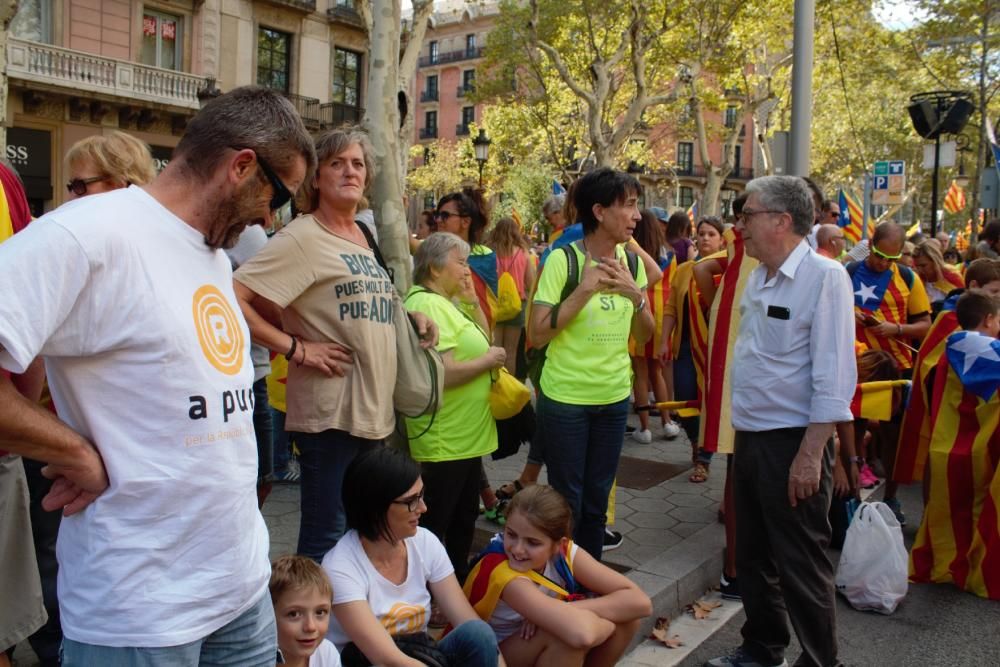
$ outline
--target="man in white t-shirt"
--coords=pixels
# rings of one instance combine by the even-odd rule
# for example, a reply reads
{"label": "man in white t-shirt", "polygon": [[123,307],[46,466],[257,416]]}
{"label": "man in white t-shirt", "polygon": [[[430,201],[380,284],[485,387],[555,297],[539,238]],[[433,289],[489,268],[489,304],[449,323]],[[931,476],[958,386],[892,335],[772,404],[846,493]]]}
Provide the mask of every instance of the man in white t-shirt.
{"label": "man in white t-shirt", "polygon": [[232,246],[248,223],[269,222],[272,212],[289,200],[316,162],[312,141],[291,104],[271,90],[240,88],[209,103],[190,123],[169,164],[152,184],[94,196],[63,205],[0,247],[0,283],[6,287],[0,306],[0,368],[19,374],[37,356],[43,356],[52,395],[62,421],[17,395],[8,379],[0,377],[0,442],[5,448],[49,463],[46,474],[56,480],[44,506],[65,511],[58,540],[60,611],[65,638],[63,666],[113,664],[274,665],[276,650],[274,615],[268,596],[268,536],[256,502],[257,459],[252,417],[254,402],[249,333],[233,294],[231,264],[221,249]]}

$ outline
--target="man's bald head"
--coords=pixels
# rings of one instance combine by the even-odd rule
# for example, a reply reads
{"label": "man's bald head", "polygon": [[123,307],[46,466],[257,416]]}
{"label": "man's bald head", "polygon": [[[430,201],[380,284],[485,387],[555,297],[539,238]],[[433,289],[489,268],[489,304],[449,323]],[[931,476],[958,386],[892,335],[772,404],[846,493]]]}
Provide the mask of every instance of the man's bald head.
{"label": "man's bald head", "polygon": [[842,228],[835,224],[822,224],[818,229],[816,235],[817,248],[823,250],[825,254],[832,258],[837,258],[842,254],[845,248],[845,236]]}
{"label": "man's bald head", "polygon": [[905,229],[900,225],[894,222],[887,221],[880,224],[875,228],[872,240],[872,245],[878,245],[882,240],[893,244],[898,243],[901,247],[905,240]]}

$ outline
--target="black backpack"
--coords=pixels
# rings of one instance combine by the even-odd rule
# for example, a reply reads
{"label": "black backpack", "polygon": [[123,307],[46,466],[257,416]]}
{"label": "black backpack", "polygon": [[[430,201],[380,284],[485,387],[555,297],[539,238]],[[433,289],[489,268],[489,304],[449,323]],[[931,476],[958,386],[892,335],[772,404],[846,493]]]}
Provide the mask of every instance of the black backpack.
{"label": "black backpack", "polygon": [[[550,313],[550,325],[554,330],[557,326],[559,307],[562,301],[566,300],[579,284],[579,274],[580,270],[578,257],[571,244],[558,248],[565,253],[567,261],[567,278],[561,293],[559,303],[554,304]],[[528,375],[536,391],[540,391],[540,380],[545,362],[548,343],[544,346],[528,348],[525,353]],[[637,278],[638,273],[639,259],[635,253],[626,250],[626,258],[628,267],[633,278]]]}

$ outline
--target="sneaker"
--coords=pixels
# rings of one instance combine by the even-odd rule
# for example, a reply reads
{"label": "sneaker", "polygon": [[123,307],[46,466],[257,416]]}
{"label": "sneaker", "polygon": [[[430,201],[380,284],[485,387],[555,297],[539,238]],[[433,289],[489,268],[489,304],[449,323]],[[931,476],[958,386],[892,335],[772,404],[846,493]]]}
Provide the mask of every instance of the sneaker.
{"label": "sneaker", "polygon": [[758,662],[740,647],[728,655],[714,658],[704,663],[704,667],[787,667],[787,660],[783,660],[779,663],[771,665]]}
{"label": "sneaker", "polygon": [[892,498],[884,501],[886,505],[890,508],[901,527],[906,525],[905,515],[903,513],[901,509],[901,504],[897,498]]}
{"label": "sneaker", "polygon": [[728,579],[724,573],[720,577],[720,594],[723,599],[741,601],[741,595],[739,591],[738,580],[736,577],[729,578]]}
{"label": "sneaker", "polygon": [[871,469],[867,464],[863,464],[858,476],[858,483],[861,488],[868,489],[874,488],[879,482],[879,480]]}
{"label": "sneaker", "polygon": [[648,428],[643,430],[637,430],[632,433],[632,439],[641,444],[650,444],[652,441],[652,433]]}
{"label": "sneaker", "polygon": [[681,428],[675,421],[669,421],[663,424],[663,434],[666,439],[672,439],[676,437],[680,434]]}
{"label": "sneaker", "polygon": [[621,533],[617,531],[614,531],[606,527],[605,529],[603,543],[602,551],[606,552],[614,550],[620,547],[623,543],[623,537]]}
{"label": "sneaker", "polygon": [[282,483],[298,483],[301,477],[300,466],[299,462],[294,459],[290,459],[287,465],[287,469],[282,473],[275,473],[275,481]]}

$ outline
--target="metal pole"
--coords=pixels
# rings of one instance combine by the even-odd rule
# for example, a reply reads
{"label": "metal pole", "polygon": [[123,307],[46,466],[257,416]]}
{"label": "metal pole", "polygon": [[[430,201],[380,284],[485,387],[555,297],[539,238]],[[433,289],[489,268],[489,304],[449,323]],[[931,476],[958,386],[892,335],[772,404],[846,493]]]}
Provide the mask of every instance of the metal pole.
{"label": "metal pole", "polygon": [[791,139],[790,163],[788,171],[789,175],[808,176],[810,169],[810,133],[812,109],[812,88],[815,0],[795,0],[794,6],[793,57],[792,84]]}
{"label": "metal pole", "polygon": [[871,174],[867,172],[864,175],[863,200],[863,215],[861,235],[862,240],[868,239],[868,224],[872,202],[872,194],[873,178]]}
{"label": "metal pole", "polygon": [[478,160],[479,176],[479,188],[482,189],[483,181],[483,172],[485,161],[481,160]]}
{"label": "metal pole", "polygon": [[937,205],[939,192],[938,189],[938,177],[940,153],[940,132],[935,139],[935,143],[934,164],[932,174],[931,218],[930,233],[931,239],[937,234]]}

